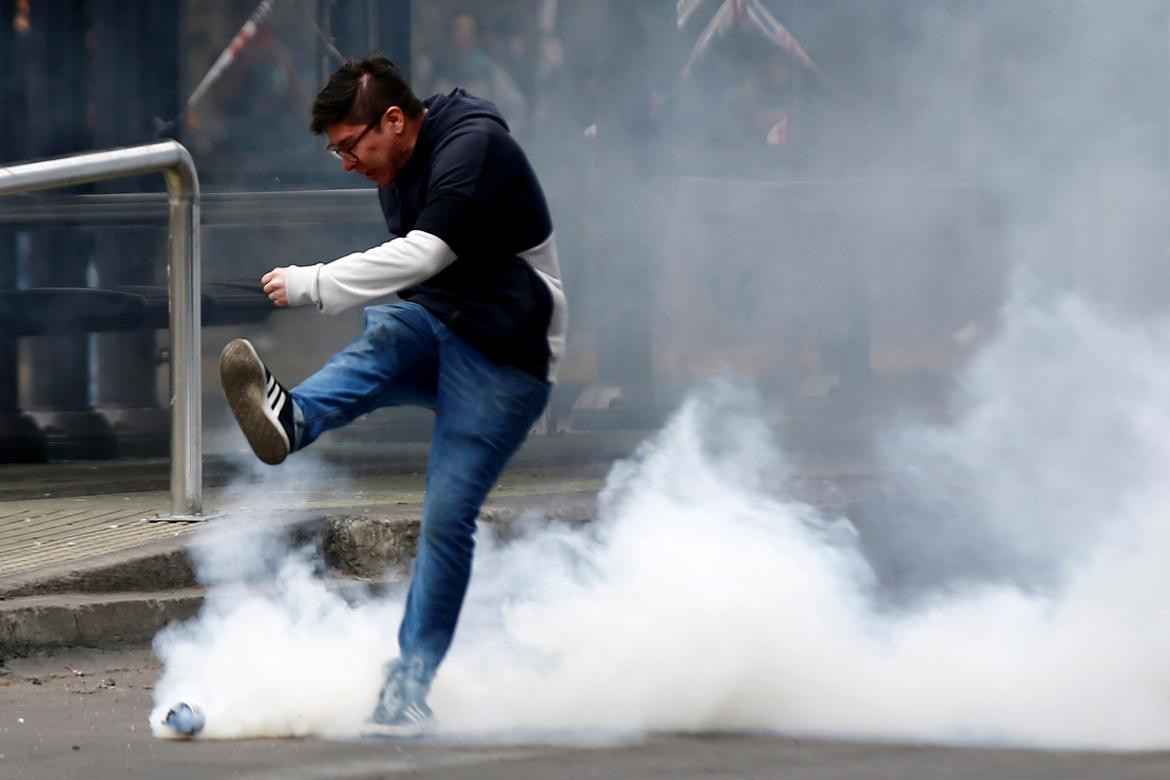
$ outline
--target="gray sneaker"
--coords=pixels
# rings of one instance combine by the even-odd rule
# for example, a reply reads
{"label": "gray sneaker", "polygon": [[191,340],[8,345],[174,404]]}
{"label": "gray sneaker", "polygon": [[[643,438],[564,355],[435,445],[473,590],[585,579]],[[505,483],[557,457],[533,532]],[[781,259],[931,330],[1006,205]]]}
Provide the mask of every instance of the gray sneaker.
{"label": "gray sneaker", "polygon": [[387,664],[385,682],[379,696],[378,704],[363,730],[364,735],[405,738],[419,736],[433,729],[436,723],[433,713],[425,701],[427,686],[420,683],[417,665],[401,659],[397,659]]}
{"label": "gray sneaker", "polygon": [[287,391],[267,369],[252,344],[247,339],[234,339],[223,348],[219,364],[221,383],[225,397],[241,429],[256,455],[265,463],[275,465],[281,463],[291,451],[295,440],[293,402]]}
{"label": "gray sneaker", "polygon": [[425,702],[412,702],[396,708],[392,711],[387,709],[382,701],[373,714],[363,727],[363,735],[370,736],[404,738],[419,737],[433,730],[437,724],[432,711]]}

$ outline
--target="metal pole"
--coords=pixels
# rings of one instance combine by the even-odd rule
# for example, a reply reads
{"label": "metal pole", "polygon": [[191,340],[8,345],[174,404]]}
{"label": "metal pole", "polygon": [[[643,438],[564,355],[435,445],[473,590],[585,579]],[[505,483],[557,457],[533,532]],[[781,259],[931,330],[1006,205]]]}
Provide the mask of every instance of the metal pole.
{"label": "metal pole", "polygon": [[169,313],[171,344],[172,435],[171,440],[171,510],[173,516],[198,515],[202,513],[201,388],[201,263],[199,187],[194,165],[186,149],[176,143],[183,163],[164,170],[169,196],[169,232],[168,253]]}
{"label": "metal pole", "polygon": [[193,518],[202,514],[202,483],[200,341],[201,310],[199,185],[193,159],[180,143],[170,140],[154,144],[80,154],[0,168],[0,196],[157,172],[164,173],[168,189],[170,228],[168,260],[172,381],[171,509],[173,518]]}

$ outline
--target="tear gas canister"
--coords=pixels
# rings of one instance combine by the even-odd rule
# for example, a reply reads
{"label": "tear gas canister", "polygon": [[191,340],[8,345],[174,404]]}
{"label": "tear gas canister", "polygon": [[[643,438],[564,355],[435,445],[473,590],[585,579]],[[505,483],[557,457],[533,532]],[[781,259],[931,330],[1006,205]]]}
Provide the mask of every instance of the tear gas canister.
{"label": "tear gas canister", "polygon": [[191,737],[201,731],[205,723],[205,717],[201,709],[196,706],[181,702],[170,709],[164,719],[163,723],[177,733],[183,736]]}

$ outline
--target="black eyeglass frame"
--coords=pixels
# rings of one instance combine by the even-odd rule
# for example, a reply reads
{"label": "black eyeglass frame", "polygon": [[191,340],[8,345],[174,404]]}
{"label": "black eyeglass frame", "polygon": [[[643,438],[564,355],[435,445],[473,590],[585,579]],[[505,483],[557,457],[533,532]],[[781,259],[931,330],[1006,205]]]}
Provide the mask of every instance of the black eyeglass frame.
{"label": "black eyeglass frame", "polygon": [[325,151],[337,159],[354,163],[360,162],[359,158],[351,151],[359,144],[366,134],[380,123],[382,117],[380,116],[367,126],[352,143],[350,143],[346,149],[342,150],[332,143],[326,146]]}

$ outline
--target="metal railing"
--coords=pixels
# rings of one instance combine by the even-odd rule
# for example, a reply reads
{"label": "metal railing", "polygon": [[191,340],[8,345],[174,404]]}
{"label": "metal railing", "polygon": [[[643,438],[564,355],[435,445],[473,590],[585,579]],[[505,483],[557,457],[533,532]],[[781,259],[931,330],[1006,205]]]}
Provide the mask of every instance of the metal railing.
{"label": "metal railing", "polygon": [[154,144],[80,154],[0,168],[0,196],[159,172],[165,177],[168,194],[169,214],[168,268],[171,374],[171,518],[192,520],[202,515],[202,456],[200,391],[201,325],[200,196],[198,178],[190,153],[178,142],[166,141]]}
{"label": "metal railing", "polygon": [[[384,216],[379,205],[375,188],[346,189],[216,192],[203,191],[200,200],[201,221],[204,228],[247,226],[259,227],[353,223],[384,225]],[[56,225],[148,226],[164,223],[167,217],[166,194],[161,192],[25,195],[0,200],[0,224],[21,227],[50,223]]]}

